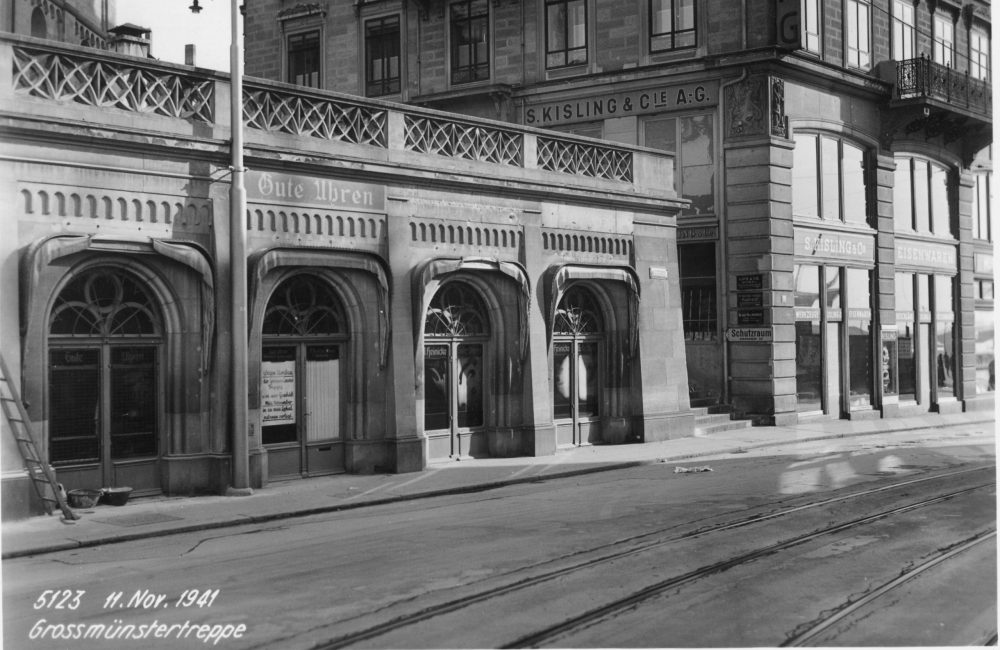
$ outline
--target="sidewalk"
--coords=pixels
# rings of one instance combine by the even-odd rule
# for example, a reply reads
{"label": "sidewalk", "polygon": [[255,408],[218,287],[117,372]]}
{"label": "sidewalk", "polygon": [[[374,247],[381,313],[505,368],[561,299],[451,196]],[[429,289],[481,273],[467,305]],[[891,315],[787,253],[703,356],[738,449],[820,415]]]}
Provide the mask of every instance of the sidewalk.
{"label": "sidewalk", "polygon": [[766,452],[794,442],[946,428],[966,424],[983,424],[985,433],[996,433],[992,411],[948,415],[928,414],[918,417],[863,421],[825,420],[808,421],[792,427],[759,427],[729,430],[698,437],[682,438],[658,443],[583,447],[562,451],[553,456],[486,459],[433,464],[418,474],[362,475],[348,474],[272,483],[248,496],[160,497],[134,500],[122,507],[106,506],[77,510],[80,520],[65,523],[59,516],[44,516],[2,524],[2,558],[6,559],[179,533],[242,525],[430,497],[482,491],[508,485],[554,479],[656,463],[670,463],[736,453]]}

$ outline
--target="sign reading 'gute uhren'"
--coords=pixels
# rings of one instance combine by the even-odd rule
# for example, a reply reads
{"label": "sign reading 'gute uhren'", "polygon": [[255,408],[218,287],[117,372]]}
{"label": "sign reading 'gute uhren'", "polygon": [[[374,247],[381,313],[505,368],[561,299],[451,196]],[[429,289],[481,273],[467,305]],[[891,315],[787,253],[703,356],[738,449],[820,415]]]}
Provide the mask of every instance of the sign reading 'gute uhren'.
{"label": "sign reading 'gute uhren'", "polygon": [[291,204],[365,211],[384,211],[385,201],[385,186],[345,181],[336,179],[299,176],[276,173],[251,171],[247,173],[246,186],[248,200],[282,204]]}

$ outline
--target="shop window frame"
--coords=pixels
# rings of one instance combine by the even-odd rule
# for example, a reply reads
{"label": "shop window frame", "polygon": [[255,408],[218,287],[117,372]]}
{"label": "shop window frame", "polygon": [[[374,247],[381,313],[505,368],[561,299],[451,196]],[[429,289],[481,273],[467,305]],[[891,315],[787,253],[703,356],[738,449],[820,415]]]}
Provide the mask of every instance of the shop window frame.
{"label": "shop window frame", "polygon": [[[893,177],[894,191],[894,228],[897,233],[933,236],[938,238],[957,239],[957,213],[955,203],[955,195],[956,173],[946,165],[924,156],[900,152],[895,158],[896,170]],[[908,192],[909,215],[904,214],[902,207],[902,196],[895,194],[901,173],[907,174],[906,185]],[[935,183],[935,174],[943,175],[944,185]],[[947,216],[941,217],[939,211],[943,207]],[[926,175],[922,179],[921,169],[926,169]],[[922,211],[926,208],[926,214]]]}

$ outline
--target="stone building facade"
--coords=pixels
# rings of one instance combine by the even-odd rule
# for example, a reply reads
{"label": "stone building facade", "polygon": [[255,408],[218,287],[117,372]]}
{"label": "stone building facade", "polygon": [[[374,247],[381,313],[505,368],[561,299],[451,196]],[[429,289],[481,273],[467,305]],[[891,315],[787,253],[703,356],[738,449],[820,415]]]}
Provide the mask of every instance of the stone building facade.
{"label": "stone building facade", "polygon": [[[230,278],[231,214],[227,75],[10,34],[0,37],[0,132],[4,145],[0,191],[7,212],[0,222],[0,349],[25,403],[41,450],[67,489],[130,485],[137,495],[218,493],[231,483],[235,439],[246,435],[251,483],[343,472],[417,472],[429,462],[465,457],[553,454],[560,446],[660,440],[692,431],[684,357],[676,249],[676,215],[687,204],[672,191],[673,157],[662,152],[248,78],[243,92],[246,175],[247,296],[234,296]],[[249,326],[249,428],[233,431],[231,310],[246,308]],[[3,517],[21,516],[32,510],[30,487],[7,424],[3,422]]]}
{"label": "stone building facade", "polygon": [[678,217],[679,267],[691,400],[697,405],[724,403],[759,423],[789,424],[811,416],[857,418],[993,407],[994,369],[993,295],[991,22],[990,3],[977,0],[510,0],[363,0],[353,3],[264,0],[247,5],[247,73],[285,82],[337,90],[669,151],[677,155],[676,191],[692,203]]}

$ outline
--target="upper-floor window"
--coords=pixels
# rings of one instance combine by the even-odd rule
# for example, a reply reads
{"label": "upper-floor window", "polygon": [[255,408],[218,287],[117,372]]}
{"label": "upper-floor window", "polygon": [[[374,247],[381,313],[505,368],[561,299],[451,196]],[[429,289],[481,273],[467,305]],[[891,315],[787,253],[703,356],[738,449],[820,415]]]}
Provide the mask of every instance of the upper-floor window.
{"label": "upper-floor window", "polygon": [[973,201],[973,234],[976,239],[992,241],[991,222],[991,214],[992,192],[991,176],[989,172],[975,174],[975,193]]}
{"label": "upper-floor window", "polygon": [[44,13],[41,8],[36,7],[32,12],[31,17],[31,36],[38,38],[47,38],[47,21]]}
{"label": "upper-floor window", "polygon": [[933,33],[934,43],[934,48],[933,57],[935,62],[946,67],[952,67],[954,60],[954,23],[951,17],[946,14],[937,13],[934,17]]}
{"label": "upper-floor window", "polygon": [[309,87],[320,88],[320,34],[318,30],[288,36],[287,43],[287,79],[288,83]]}
{"label": "upper-floor window", "polygon": [[990,76],[990,39],[986,32],[979,28],[974,27],[970,31],[970,66],[969,75],[976,79],[988,80]]}
{"label": "upper-floor window", "polygon": [[456,84],[485,80],[490,78],[489,10],[488,0],[466,0],[451,4],[450,9],[451,43],[451,83]]}
{"label": "upper-floor window", "polygon": [[848,0],[847,7],[847,41],[848,65],[855,68],[866,69],[871,66],[871,7],[870,0]]}
{"label": "upper-floor window", "polygon": [[820,10],[820,0],[804,0],[802,7],[804,13],[803,28],[803,47],[810,52],[821,53],[821,40],[820,25],[822,24]]}
{"label": "upper-floor window", "polygon": [[556,68],[587,63],[587,13],[586,0],[547,0],[545,5],[546,17],[546,68]]}
{"label": "upper-floor window", "polygon": [[369,20],[365,22],[365,91],[367,96],[377,96],[400,93],[400,24],[399,15]]}
{"label": "upper-floor window", "polygon": [[676,168],[680,173],[675,180],[677,194],[691,201],[691,206],[684,214],[698,215],[715,214],[715,165],[714,158],[715,144],[713,116],[709,113],[664,119],[652,119],[644,122],[644,144],[648,147],[674,152]]}
{"label": "upper-floor window", "polygon": [[651,0],[649,5],[650,11],[650,51],[654,52],[693,47],[696,45],[696,9],[695,0]]}
{"label": "upper-floor window", "polygon": [[898,61],[911,59],[915,57],[915,9],[912,0],[893,0],[892,21],[892,38],[893,58]]}
{"label": "upper-floor window", "polygon": [[792,182],[792,196],[793,212],[795,216],[817,218],[860,224],[868,224],[868,193],[866,167],[866,158],[864,150],[850,143],[834,137],[805,133],[795,135]]}
{"label": "upper-floor window", "polygon": [[896,169],[894,174],[893,205],[895,228],[897,232],[905,231],[954,237],[948,189],[948,173],[945,167],[922,158],[901,156],[896,158]]}

